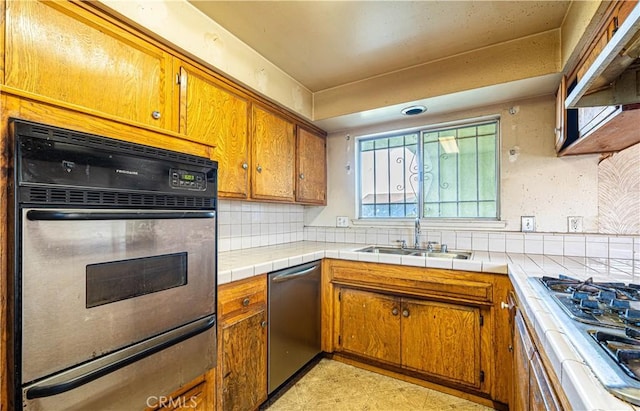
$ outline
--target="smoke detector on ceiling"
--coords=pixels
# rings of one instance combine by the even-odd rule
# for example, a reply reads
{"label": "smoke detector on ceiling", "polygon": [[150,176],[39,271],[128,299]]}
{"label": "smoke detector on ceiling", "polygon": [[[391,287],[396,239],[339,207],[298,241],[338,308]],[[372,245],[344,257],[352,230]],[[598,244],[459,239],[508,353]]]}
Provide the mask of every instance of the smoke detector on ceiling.
{"label": "smoke detector on ceiling", "polygon": [[422,105],[412,105],[414,106],[409,106],[402,109],[401,113],[406,116],[411,116],[421,114],[427,111],[426,107]]}

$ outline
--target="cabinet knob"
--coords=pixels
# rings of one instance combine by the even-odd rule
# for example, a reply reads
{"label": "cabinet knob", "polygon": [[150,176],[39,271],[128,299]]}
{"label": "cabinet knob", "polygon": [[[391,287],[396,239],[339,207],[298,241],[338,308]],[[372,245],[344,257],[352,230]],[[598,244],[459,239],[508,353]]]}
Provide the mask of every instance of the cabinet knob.
{"label": "cabinet knob", "polygon": [[261,327],[264,328],[267,326],[267,321],[262,321],[261,323]]}
{"label": "cabinet knob", "polygon": [[508,303],[506,303],[503,301],[501,301],[500,306],[501,309],[511,309],[512,307],[512,305]]}
{"label": "cabinet knob", "polygon": [[259,164],[256,169],[258,173],[261,173],[262,172],[262,168]]}
{"label": "cabinet knob", "polygon": [[245,170],[249,169],[248,168],[248,164],[246,162],[242,164],[242,168]]}
{"label": "cabinet knob", "polygon": [[302,173],[300,173],[299,177],[300,179],[304,179],[304,174]]}
{"label": "cabinet knob", "polygon": [[398,315],[399,310],[397,308],[393,308],[392,311],[392,315],[396,316],[397,315]]}
{"label": "cabinet knob", "polygon": [[245,307],[249,305],[250,304],[250,300],[249,298],[245,298],[242,302],[242,305]]}
{"label": "cabinet knob", "polygon": [[409,317],[410,313],[409,314],[409,310],[405,309],[404,311],[403,309],[402,315],[405,317]]}
{"label": "cabinet knob", "polygon": [[157,120],[161,118],[161,113],[158,111],[153,111],[152,113],[152,117]]}

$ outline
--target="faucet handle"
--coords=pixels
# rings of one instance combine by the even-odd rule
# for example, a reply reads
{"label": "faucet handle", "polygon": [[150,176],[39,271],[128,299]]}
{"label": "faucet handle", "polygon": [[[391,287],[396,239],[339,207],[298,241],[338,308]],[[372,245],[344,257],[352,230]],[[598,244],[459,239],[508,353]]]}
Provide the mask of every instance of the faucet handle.
{"label": "faucet handle", "polygon": [[402,239],[398,239],[400,240],[396,240],[396,242],[400,243],[400,247],[403,249],[406,248],[406,240]]}

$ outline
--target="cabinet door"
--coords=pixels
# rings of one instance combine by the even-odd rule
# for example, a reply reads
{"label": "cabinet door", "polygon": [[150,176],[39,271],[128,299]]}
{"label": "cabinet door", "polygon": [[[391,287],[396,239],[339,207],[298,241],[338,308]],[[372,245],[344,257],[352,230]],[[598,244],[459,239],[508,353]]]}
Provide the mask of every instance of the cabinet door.
{"label": "cabinet door", "polygon": [[170,129],[172,125],[171,100],[171,56],[112,23],[95,15],[84,8],[69,2],[9,1],[6,5],[5,85],[121,118],[149,125]]}
{"label": "cabinet door", "polygon": [[221,354],[219,366],[221,370],[222,400],[220,406],[221,410],[250,411],[256,409],[267,397],[267,372],[266,368],[267,356],[267,344],[266,311],[262,310],[235,321],[221,325]]}
{"label": "cabinet door", "polygon": [[257,199],[294,201],[295,144],[294,125],[285,119],[258,106],[253,105],[252,113],[253,123],[253,135],[252,144],[253,164],[251,176],[252,180],[252,197]]}
{"label": "cabinet door", "polygon": [[303,128],[297,127],[297,166],[296,179],[297,183],[296,194],[296,201],[312,204],[326,204],[326,141],[324,136],[315,134]]}
{"label": "cabinet door", "polygon": [[248,101],[225,88],[214,78],[193,67],[184,64],[179,67],[180,78],[179,131],[195,141],[215,147],[210,158],[219,162],[219,169],[218,192],[221,197],[248,198]]}
{"label": "cabinet door", "polygon": [[514,349],[513,384],[513,398],[510,404],[510,409],[516,411],[528,411],[530,408],[530,394],[529,390],[530,372],[530,359],[533,353],[533,345],[528,334],[524,321],[520,312],[516,309],[514,324],[514,340],[513,345]]}
{"label": "cabinet door", "polygon": [[562,410],[561,406],[550,381],[547,373],[543,366],[538,352],[534,352],[530,362],[529,387],[529,401],[531,410],[538,410],[553,411]]}
{"label": "cabinet door", "polygon": [[399,298],[370,292],[343,288],[339,293],[340,306],[339,342],[338,346],[339,350],[398,365],[401,363],[400,352],[400,303]]}
{"label": "cabinet door", "polygon": [[480,312],[479,308],[428,301],[406,300],[402,304],[402,358],[403,366],[429,374],[458,384],[462,384],[479,389],[482,383],[481,370],[481,351]]}
{"label": "cabinet door", "polygon": [[567,136],[567,132],[566,128],[567,122],[567,110],[565,109],[566,91],[566,77],[563,75],[556,96],[556,115],[555,138],[555,146],[556,152],[560,151],[566,140]]}

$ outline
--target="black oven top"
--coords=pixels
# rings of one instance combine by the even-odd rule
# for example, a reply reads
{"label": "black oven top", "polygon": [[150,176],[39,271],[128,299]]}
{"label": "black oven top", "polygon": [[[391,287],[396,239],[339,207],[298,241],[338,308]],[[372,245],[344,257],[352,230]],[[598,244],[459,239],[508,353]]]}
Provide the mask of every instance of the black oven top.
{"label": "black oven top", "polygon": [[12,127],[15,143],[15,172],[18,203],[25,204],[130,208],[215,209],[217,193],[217,163],[205,158],[35,123],[18,120],[12,120]]}

